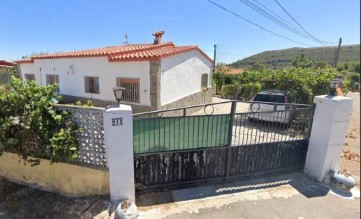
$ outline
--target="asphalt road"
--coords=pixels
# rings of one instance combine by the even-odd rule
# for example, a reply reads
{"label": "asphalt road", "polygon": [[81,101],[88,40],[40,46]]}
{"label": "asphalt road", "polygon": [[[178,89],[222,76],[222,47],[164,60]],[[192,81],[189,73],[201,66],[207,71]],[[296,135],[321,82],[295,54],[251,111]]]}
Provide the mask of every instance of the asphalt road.
{"label": "asphalt road", "polygon": [[[217,219],[240,218],[293,218],[297,219],[308,218],[323,218],[327,219],[340,218],[360,218],[360,205],[359,190],[354,189],[356,197],[348,194],[335,193],[335,190],[331,189],[325,185],[317,182],[311,179],[302,173],[292,173],[260,178],[254,178],[247,180],[240,180],[228,183],[180,190],[176,191],[169,191],[156,195],[152,194],[140,196],[139,205],[139,218],[146,219],[151,218],[182,219],[186,218],[191,219]],[[166,199],[169,199],[169,203],[164,203],[155,205],[154,201],[160,203]],[[142,200],[147,200],[146,206],[142,207]],[[153,199],[153,203],[148,201]]]}
{"label": "asphalt road", "polygon": [[315,198],[309,199],[303,196],[297,196],[290,198],[274,198],[269,200],[247,201],[241,201],[218,208],[213,208],[201,209],[196,213],[192,213],[186,212],[165,217],[168,219],[182,219],[186,218],[199,219],[212,219],[243,218],[250,218],[254,219],[261,218],[292,218],[296,219],[311,218],[325,219],[340,218],[360,218],[360,202],[356,200],[344,200],[334,196],[330,195],[320,198]]}

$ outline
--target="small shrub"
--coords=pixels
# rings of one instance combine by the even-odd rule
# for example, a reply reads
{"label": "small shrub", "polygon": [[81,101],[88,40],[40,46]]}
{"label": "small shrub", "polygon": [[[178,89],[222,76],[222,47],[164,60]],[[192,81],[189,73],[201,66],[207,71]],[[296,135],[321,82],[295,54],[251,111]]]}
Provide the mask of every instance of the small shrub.
{"label": "small shrub", "polygon": [[92,100],[87,100],[86,106],[90,107],[94,107],[93,106]]}
{"label": "small shrub", "polygon": [[230,84],[228,85],[224,85],[222,89],[222,93],[225,97],[226,96],[230,98],[236,98],[238,95],[241,89],[242,88],[238,85],[234,84]]}

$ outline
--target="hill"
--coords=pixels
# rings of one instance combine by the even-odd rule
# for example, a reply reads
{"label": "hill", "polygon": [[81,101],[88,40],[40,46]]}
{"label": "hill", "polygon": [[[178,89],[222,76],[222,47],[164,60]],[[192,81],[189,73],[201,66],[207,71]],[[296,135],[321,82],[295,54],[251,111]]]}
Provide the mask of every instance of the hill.
{"label": "hill", "polygon": [[[313,61],[313,63],[325,63],[329,64],[332,62],[337,46],[331,46],[329,47],[323,47],[301,48],[298,47],[280,50],[267,51],[242,59],[230,64],[233,68],[246,68],[251,66],[256,63],[262,63],[266,68],[270,68],[275,69],[292,66],[292,62],[298,55],[305,54],[305,59]],[[347,63],[360,62],[360,47],[359,43],[354,45],[347,45],[341,46],[338,62],[338,64]]]}

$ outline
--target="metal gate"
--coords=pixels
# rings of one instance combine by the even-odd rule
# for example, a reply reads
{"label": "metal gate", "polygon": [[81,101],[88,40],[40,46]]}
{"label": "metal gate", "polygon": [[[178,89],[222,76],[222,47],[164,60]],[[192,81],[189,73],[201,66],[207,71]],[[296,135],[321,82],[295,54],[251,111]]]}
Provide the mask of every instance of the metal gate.
{"label": "metal gate", "polygon": [[[264,112],[248,112],[249,102],[230,101],[226,102],[144,113],[134,114],[133,132],[134,145],[135,179],[137,189],[166,186],[228,178],[238,176],[275,171],[295,169],[303,169],[307,150],[313,115],[313,105],[290,104],[290,109],[278,111],[276,110]],[[230,112],[226,113],[215,114],[214,109],[219,104],[230,104]],[[273,122],[268,117],[279,118]],[[276,103],[274,108],[278,109]]]}

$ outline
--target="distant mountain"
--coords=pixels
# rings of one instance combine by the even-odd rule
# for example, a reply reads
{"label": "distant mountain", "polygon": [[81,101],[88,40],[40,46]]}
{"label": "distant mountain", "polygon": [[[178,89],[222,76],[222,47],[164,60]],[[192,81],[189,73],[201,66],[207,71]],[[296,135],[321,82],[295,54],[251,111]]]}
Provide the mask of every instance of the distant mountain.
{"label": "distant mountain", "polygon": [[[329,64],[332,62],[337,46],[332,46],[328,47],[323,47],[301,48],[297,47],[293,48],[278,50],[266,51],[237,61],[229,65],[234,68],[246,68],[251,66],[256,63],[261,63],[267,68],[278,69],[276,68],[290,67],[292,66],[292,62],[298,55],[304,54],[306,59],[312,61],[316,64],[317,63],[325,63]],[[341,46],[338,62],[338,64],[348,62],[360,62],[360,44],[353,45],[347,45]]]}

